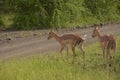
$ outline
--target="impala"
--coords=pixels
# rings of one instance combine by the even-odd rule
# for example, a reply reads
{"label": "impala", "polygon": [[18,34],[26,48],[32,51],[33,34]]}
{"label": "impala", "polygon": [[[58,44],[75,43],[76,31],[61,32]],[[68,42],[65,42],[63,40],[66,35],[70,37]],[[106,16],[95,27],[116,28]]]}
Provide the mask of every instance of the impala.
{"label": "impala", "polygon": [[79,36],[75,34],[68,34],[60,36],[55,33],[54,31],[50,31],[48,36],[48,40],[52,38],[55,38],[60,44],[61,46],[60,53],[62,57],[62,52],[65,47],[67,48],[67,58],[68,56],[68,45],[72,47],[73,57],[73,64],[74,62],[75,56],[76,56],[75,52],[75,48],[78,44],[79,46],[79,47],[81,50],[83,54],[83,60],[85,57],[85,51],[83,49],[83,43],[85,39],[85,35],[86,36],[85,34],[83,38],[82,38]]}
{"label": "impala", "polygon": [[[110,50],[113,50],[114,54],[113,58],[115,56],[116,50],[116,40],[114,36],[112,34],[106,35],[101,36],[100,31],[99,33],[100,29],[97,27],[95,27],[92,34],[92,37],[96,37],[97,36],[100,42],[101,47],[103,52],[103,57],[104,61],[108,61],[108,59],[111,60],[112,56],[111,58]],[[102,26],[102,25],[101,24],[101,26]]]}

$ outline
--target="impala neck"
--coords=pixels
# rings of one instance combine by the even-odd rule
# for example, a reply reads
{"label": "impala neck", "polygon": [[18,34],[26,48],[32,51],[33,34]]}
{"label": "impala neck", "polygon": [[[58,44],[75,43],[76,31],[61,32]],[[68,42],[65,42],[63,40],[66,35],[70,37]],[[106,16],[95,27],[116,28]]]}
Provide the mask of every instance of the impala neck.
{"label": "impala neck", "polygon": [[60,37],[56,34],[54,32],[54,37],[59,43],[61,41]]}
{"label": "impala neck", "polygon": [[101,40],[101,35],[99,31],[97,31],[97,35],[100,40]]}

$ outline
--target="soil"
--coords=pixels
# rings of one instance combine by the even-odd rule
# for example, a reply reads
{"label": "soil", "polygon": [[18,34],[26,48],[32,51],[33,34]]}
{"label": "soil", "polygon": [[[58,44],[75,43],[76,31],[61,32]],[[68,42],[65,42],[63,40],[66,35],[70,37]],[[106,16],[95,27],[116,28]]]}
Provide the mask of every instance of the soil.
{"label": "soil", "polygon": [[[59,52],[60,46],[60,45],[55,39],[47,40],[48,34],[48,32],[51,30],[35,30],[33,31],[12,31],[0,32],[0,60],[3,60],[16,57],[21,57],[21,56],[23,57],[40,54],[55,52]],[[59,29],[57,33],[59,35],[61,35],[71,33],[80,34],[82,36],[86,34],[87,34],[86,40],[85,42],[85,46],[87,46],[87,45],[95,42],[98,41],[97,38],[92,38],[91,35],[93,28],[94,27],[88,27],[90,28],[86,28],[80,29],[82,28],[66,29]],[[116,36],[120,36],[120,23],[116,23],[115,24],[111,24],[103,25],[105,26],[101,27],[101,31],[100,31],[102,35],[107,34],[105,33],[110,34],[114,34]]]}

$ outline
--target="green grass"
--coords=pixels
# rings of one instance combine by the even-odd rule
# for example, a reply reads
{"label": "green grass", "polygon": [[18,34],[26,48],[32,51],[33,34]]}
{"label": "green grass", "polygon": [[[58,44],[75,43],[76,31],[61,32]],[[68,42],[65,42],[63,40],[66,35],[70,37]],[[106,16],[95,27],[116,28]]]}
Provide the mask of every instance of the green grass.
{"label": "green grass", "polygon": [[[66,55],[66,53],[64,53],[64,55],[65,61],[62,60],[60,56],[60,54],[50,53],[52,54],[42,54],[38,56],[24,58],[8,60],[6,61],[1,61],[0,64],[0,80],[119,80],[120,78],[120,49],[120,36],[117,40],[118,44],[117,57],[116,63],[111,67],[105,67],[103,64],[102,52],[98,43],[91,45],[85,48],[86,52],[86,59],[85,63],[86,65],[84,67],[81,53],[78,49],[77,51],[78,57],[77,55],[77,60],[74,64],[70,63],[72,62],[72,53],[69,54],[69,58],[67,62]],[[99,54],[101,55],[96,55]],[[78,63],[79,61],[79,65]]]}

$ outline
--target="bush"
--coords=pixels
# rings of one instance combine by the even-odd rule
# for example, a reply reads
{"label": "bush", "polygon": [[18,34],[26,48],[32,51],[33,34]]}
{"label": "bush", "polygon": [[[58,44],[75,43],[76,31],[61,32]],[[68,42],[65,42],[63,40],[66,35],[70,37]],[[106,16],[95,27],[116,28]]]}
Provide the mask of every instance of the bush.
{"label": "bush", "polygon": [[120,18],[117,17],[120,17],[119,12],[118,14],[119,9],[116,7],[120,4],[117,3],[120,2],[120,1],[114,0],[116,1],[112,0],[90,0],[92,1],[88,0],[84,0],[85,4],[85,5],[94,16],[96,16],[96,18],[102,22],[117,22],[115,21],[120,20]]}
{"label": "bush", "polygon": [[14,29],[22,29],[26,30],[31,29],[38,29],[39,27],[39,29],[43,28],[47,28],[47,24],[46,26],[47,22],[45,25],[46,20],[45,22],[46,19],[45,18],[41,16],[41,17],[35,14],[30,14],[28,15],[18,15],[14,17],[14,22],[13,23],[15,24],[12,25]]}
{"label": "bush", "polygon": [[2,1],[6,4],[4,5],[3,3],[4,9],[7,5],[7,8],[5,9],[10,9],[6,11],[11,11],[15,13],[17,13],[16,14],[13,20],[13,24],[12,27],[16,29],[36,29],[56,27],[61,27],[59,28],[68,27],[72,27],[79,26],[81,27],[89,25],[102,23],[115,22],[120,22],[120,0],[73,0],[75,1],[71,0],[16,0],[18,1],[13,0],[7,1],[9,0],[4,0]]}

